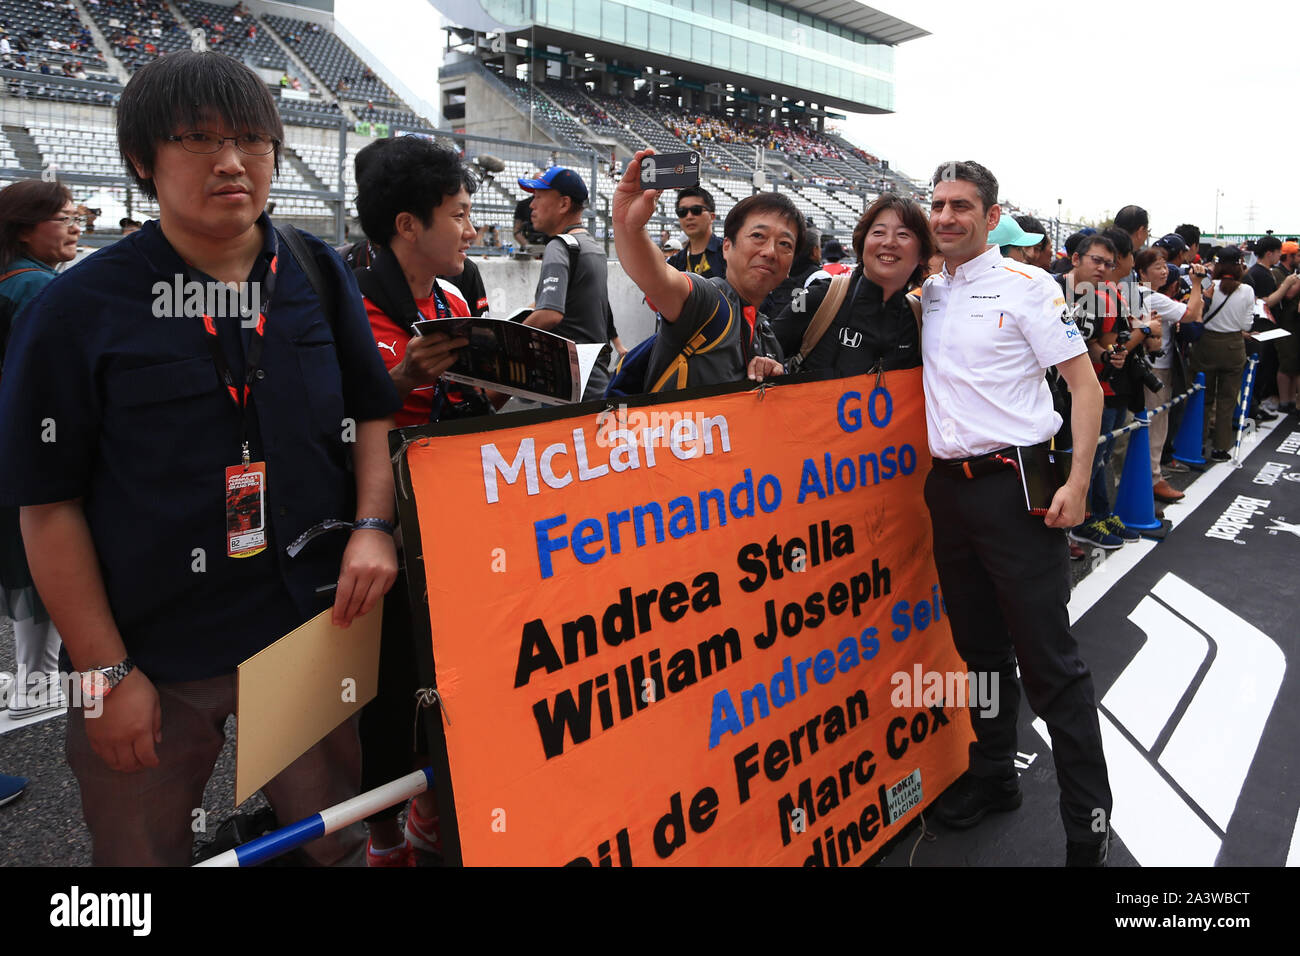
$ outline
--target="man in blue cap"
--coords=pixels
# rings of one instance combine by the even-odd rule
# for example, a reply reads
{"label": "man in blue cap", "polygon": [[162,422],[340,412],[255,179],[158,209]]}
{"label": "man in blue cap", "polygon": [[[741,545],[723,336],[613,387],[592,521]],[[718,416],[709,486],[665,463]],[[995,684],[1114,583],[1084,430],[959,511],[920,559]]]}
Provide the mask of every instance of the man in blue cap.
{"label": "man in blue cap", "polygon": [[[531,219],[533,226],[550,237],[543,256],[533,312],[524,320],[524,324],[555,332],[578,343],[608,345],[608,329],[612,318],[608,301],[606,257],[583,224],[583,212],[588,196],[587,188],[581,177],[571,169],[554,165],[537,179],[519,178],[519,186],[532,194]],[[582,400],[591,400],[603,396],[608,380],[607,353],[603,351],[591,374]]]}

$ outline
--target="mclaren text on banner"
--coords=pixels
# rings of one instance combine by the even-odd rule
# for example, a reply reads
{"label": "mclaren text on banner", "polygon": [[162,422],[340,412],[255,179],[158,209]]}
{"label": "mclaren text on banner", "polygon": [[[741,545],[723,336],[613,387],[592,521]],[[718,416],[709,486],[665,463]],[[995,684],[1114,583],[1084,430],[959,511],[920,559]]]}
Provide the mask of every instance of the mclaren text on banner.
{"label": "mclaren text on banner", "polygon": [[970,730],[960,684],[936,675],[966,675],[952,640],[933,563],[923,481],[929,466],[919,370],[869,377],[786,384],[765,390],[705,389],[600,412],[592,406],[402,431],[398,471],[414,594],[426,589],[432,676],[442,705],[430,724],[449,854],[467,865],[860,864],[873,855],[965,769]]}

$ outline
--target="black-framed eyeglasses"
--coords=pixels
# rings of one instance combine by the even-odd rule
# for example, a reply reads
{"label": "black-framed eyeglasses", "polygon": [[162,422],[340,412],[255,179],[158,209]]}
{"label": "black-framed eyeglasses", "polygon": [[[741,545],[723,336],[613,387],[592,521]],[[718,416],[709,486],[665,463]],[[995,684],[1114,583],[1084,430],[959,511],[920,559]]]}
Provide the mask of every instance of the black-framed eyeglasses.
{"label": "black-framed eyeglasses", "polygon": [[689,215],[700,216],[709,210],[703,205],[694,205],[687,207],[680,207],[676,210],[676,214],[679,219],[685,218]]}
{"label": "black-framed eyeglasses", "polygon": [[232,142],[240,152],[249,155],[266,155],[272,153],[279,144],[278,140],[261,133],[247,133],[232,137],[223,137],[211,132],[194,130],[166,137],[167,141],[179,143],[186,151],[197,154],[214,154],[220,152],[226,141]]}
{"label": "black-framed eyeglasses", "polygon": [[79,227],[84,227],[88,221],[86,216],[78,215],[74,215],[70,216],[65,214],[57,217],[53,217],[46,221],[59,223],[66,227],[73,224]]}

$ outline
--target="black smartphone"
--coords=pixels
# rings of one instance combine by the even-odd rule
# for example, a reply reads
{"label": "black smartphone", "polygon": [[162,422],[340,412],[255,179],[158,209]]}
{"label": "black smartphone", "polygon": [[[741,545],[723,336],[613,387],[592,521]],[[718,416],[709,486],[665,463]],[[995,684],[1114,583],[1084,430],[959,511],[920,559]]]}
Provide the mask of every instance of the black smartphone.
{"label": "black smartphone", "polygon": [[686,152],[658,154],[645,157],[641,162],[640,185],[642,189],[652,189],[675,190],[698,185],[700,178],[700,158],[697,152]]}

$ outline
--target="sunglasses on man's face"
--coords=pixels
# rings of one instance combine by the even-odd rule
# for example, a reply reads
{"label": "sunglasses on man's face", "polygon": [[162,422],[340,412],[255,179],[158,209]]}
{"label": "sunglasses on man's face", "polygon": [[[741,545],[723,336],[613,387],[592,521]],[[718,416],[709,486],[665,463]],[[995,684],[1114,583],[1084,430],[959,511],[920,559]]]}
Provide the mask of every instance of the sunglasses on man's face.
{"label": "sunglasses on man's face", "polygon": [[709,210],[703,205],[694,205],[687,207],[679,207],[676,212],[679,219],[684,219],[689,215],[700,216]]}

